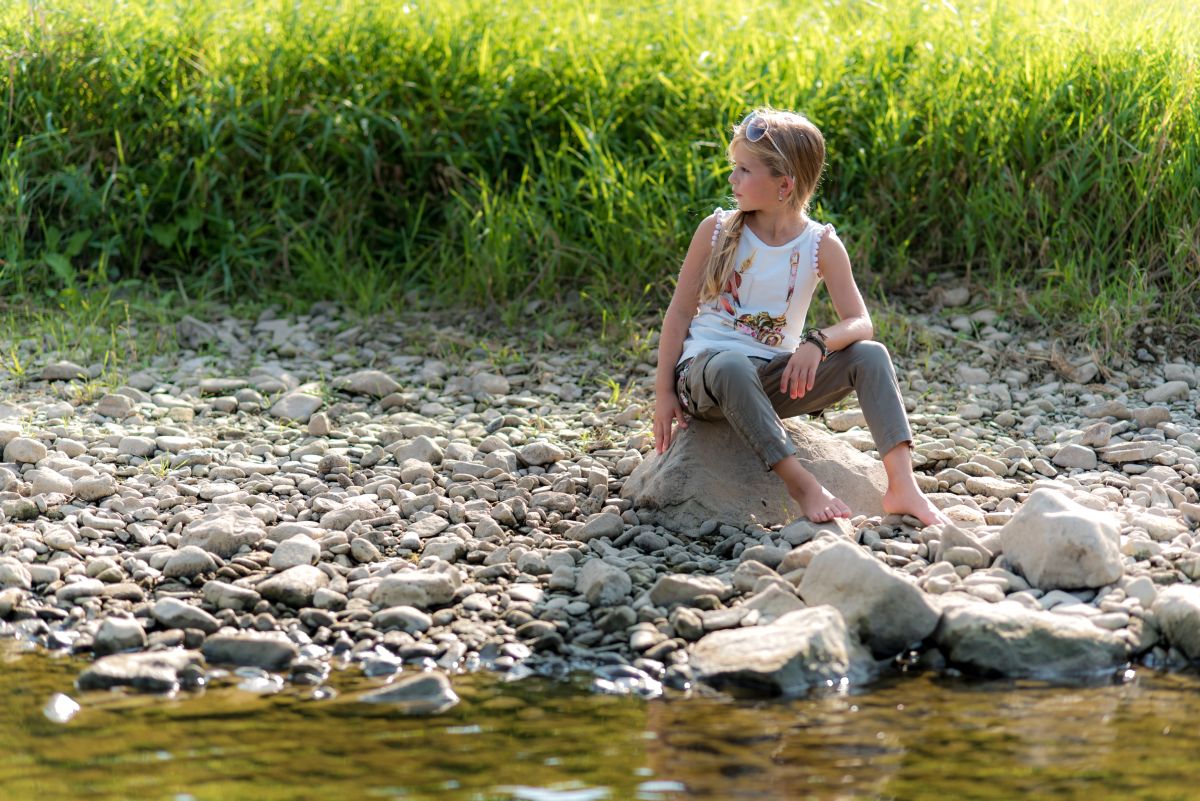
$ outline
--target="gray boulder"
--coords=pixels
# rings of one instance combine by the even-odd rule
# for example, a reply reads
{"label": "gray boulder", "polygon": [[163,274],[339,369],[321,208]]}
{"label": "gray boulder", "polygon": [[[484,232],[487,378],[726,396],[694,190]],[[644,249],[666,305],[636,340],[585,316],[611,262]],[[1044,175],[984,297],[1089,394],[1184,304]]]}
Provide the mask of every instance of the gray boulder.
{"label": "gray boulder", "polygon": [[195,546],[187,546],[180,549],[170,556],[163,568],[163,576],[170,578],[191,578],[200,574],[217,570],[217,565],[212,555],[207,551]]}
{"label": "gray boulder", "polygon": [[286,394],[277,400],[270,409],[270,414],[275,417],[301,423],[307,423],[310,417],[320,409],[323,404],[322,398],[299,391],[295,391]]}
{"label": "gray boulder", "polygon": [[[654,511],[660,525],[676,530],[694,529],[710,518],[741,527],[755,521],[764,525],[784,524],[801,516],[800,509],[790,497],[780,479],[768,470],[726,422],[693,420],[687,429],[679,429],[666,454],[652,453],[636,468],[623,485],[621,496],[630,499],[639,511]],[[796,444],[801,462],[830,491],[847,503],[855,514],[882,515],[882,497],[886,487],[886,476],[881,462],[866,455],[846,443],[807,425],[788,420],[783,424]]]}
{"label": "gray boulder", "polygon": [[1193,660],[1200,659],[1200,587],[1193,585],[1172,585],[1158,593],[1152,608],[1159,627],[1170,644]]}
{"label": "gray boulder", "polygon": [[1119,547],[1119,523],[1112,514],[1083,507],[1060,492],[1046,488],[1035,490],[999,532],[998,540],[1008,562],[1034,586],[1044,590],[1061,589],[1098,588],[1117,581],[1123,574],[1122,556]]}
{"label": "gray boulder", "polygon": [[130,618],[109,617],[102,622],[94,638],[93,651],[99,657],[122,652],[139,650],[145,647],[147,642],[147,637],[141,625],[136,619]]}
{"label": "gray boulder", "polygon": [[79,690],[104,690],[120,686],[128,686],[139,690],[153,692],[171,692],[179,687],[179,673],[190,667],[203,665],[203,658],[197,651],[166,650],[162,651],[110,655],[99,659],[83,672],[77,681]]}
{"label": "gray boulder", "polygon": [[199,608],[188,604],[176,598],[166,597],[157,601],[152,608],[151,613],[158,622],[167,628],[192,629],[198,629],[208,634],[214,633],[219,629],[221,624],[214,616]]}
{"label": "gray boulder", "polygon": [[290,568],[259,583],[255,588],[264,599],[296,609],[311,606],[315,592],[329,584],[329,577],[317,567],[308,565],[299,565]]}
{"label": "gray boulder", "polygon": [[377,370],[361,370],[333,380],[333,386],[338,389],[344,390],[353,394],[365,395],[377,398],[382,398],[401,389],[401,385],[389,376],[381,371]]}
{"label": "gray boulder", "polygon": [[4,461],[11,462],[32,464],[45,459],[48,453],[46,446],[38,440],[26,437],[15,437],[6,444],[4,450]]}
{"label": "gray boulder", "polygon": [[298,565],[315,565],[320,559],[320,546],[310,537],[305,534],[298,534],[279,543],[270,558],[269,565],[278,570],[285,570]]}
{"label": "gray boulder", "polygon": [[207,638],[201,649],[203,655],[209,663],[263,668],[267,670],[285,670],[290,666],[299,653],[295,644],[283,638],[261,634],[240,634],[236,635],[220,635]]}
{"label": "gray boulder", "polygon": [[625,571],[598,558],[592,558],[585,561],[576,579],[576,591],[584,596],[592,606],[611,606],[621,603],[632,590],[632,582],[630,577]]}
{"label": "gray boulder", "polygon": [[406,606],[422,609],[444,606],[452,602],[455,594],[461,585],[461,579],[455,570],[444,571],[438,570],[419,571],[415,570],[407,570],[385,577],[376,588],[372,596],[372,602],[384,608]]}
{"label": "gray boulder", "polygon": [[620,536],[624,528],[624,520],[618,515],[609,511],[595,515],[582,525],[568,529],[564,536],[569,539],[580,542],[588,542],[593,539],[606,537],[610,539],[615,539]]}
{"label": "gray boulder", "polygon": [[396,606],[384,609],[376,613],[372,618],[372,626],[381,631],[400,630],[410,634],[417,634],[427,631],[432,625],[432,619],[430,615],[412,606]]}
{"label": "gray boulder", "polygon": [[677,605],[691,605],[700,595],[714,595],[725,601],[733,595],[734,587],[727,582],[713,576],[678,574],[670,574],[659,578],[650,591],[650,600],[656,606],[669,609]]}
{"label": "gray boulder", "polygon": [[207,515],[187,525],[181,538],[180,547],[194,546],[224,558],[230,558],[244,545],[254,545],[263,539],[266,534],[264,524],[247,509],[235,507]]}
{"label": "gray boulder", "polygon": [[1126,660],[1125,641],[1113,632],[1101,629],[1081,617],[1030,609],[1014,601],[1003,601],[995,604],[970,603],[945,609],[935,636],[938,647],[952,664],[979,673],[1043,679],[1053,679],[1084,675],[1098,675],[1116,668]]}
{"label": "gray boulder", "polygon": [[253,609],[261,599],[259,593],[253,590],[217,580],[209,580],[203,585],[202,592],[205,602],[219,609],[232,609],[236,611],[247,611]]}
{"label": "gray boulder", "polygon": [[386,703],[393,706],[403,713],[413,715],[438,714],[450,708],[459,702],[458,696],[454,693],[449,680],[443,673],[430,672],[415,675],[403,676],[390,685],[363,695],[359,700],[369,703]]}
{"label": "gray boulder", "polygon": [[934,632],[940,615],[915,582],[887,567],[857,545],[838,539],[812,557],[798,589],[799,594],[809,606],[827,604],[839,610],[848,626],[877,657],[890,657],[920,642]]}
{"label": "gray boulder", "polygon": [[855,682],[868,680],[873,670],[869,656],[848,629],[840,613],[831,606],[818,606],[788,613],[769,625],[730,629],[712,632],[693,645],[691,651],[691,666],[698,679],[717,687],[738,687],[762,694],[794,697],[845,678]]}

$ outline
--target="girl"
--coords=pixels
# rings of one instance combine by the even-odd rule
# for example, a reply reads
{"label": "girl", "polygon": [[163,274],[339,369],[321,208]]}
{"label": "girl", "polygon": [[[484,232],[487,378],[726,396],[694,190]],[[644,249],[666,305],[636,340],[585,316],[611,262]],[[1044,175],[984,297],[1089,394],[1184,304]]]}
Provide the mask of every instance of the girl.
{"label": "girl", "polygon": [[[812,221],[806,213],[821,176],[825,155],[823,135],[809,120],[795,113],[759,108],[735,126],[728,153],[733,168],[729,179],[738,208],[728,213],[718,210],[701,222],[691,242],[661,332],[657,372],[654,432],[659,454],[670,446],[675,422],[686,428],[688,417],[726,420],[780,479],[808,519],[817,523],[850,516],[852,510],[818,483],[801,464],[779,418],[815,413],[855,391],[889,478],[882,506],[887,513],[910,514],[927,525],[949,522],[920,491],[913,476],[910,454],[912,436],[888,351],[872,340],[873,326],[852,273],[846,249],[829,226]],[[824,330],[803,327],[814,289],[824,279],[840,322]]]}

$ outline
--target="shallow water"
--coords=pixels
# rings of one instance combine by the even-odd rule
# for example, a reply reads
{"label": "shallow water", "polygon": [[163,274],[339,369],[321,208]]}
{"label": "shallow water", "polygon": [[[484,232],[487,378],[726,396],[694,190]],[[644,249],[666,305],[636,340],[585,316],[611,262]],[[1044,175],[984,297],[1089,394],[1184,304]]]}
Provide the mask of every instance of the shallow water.
{"label": "shallow water", "polygon": [[[1200,750],[1200,681],[1194,676],[1165,676],[1143,671],[1126,683],[1068,688],[1032,682],[986,682],[922,675],[897,676],[862,690],[792,701],[756,702],[697,697],[648,701],[589,693],[587,679],[566,683],[534,678],[509,683],[489,672],[453,678],[462,703],[441,716],[412,718],[354,700],[359,691],[383,683],[352,668],[334,674],[335,699],[312,700],[312,688],[293,688],[265,696],[225,686],[171,698],[74,691],[73,682],[83,663],[34,652],[17,655],[12,643],[0,643],[0,799],[152,799],[211,801],[294,799],[443,799],[553,801],[705,799],[1130,799],[1162,801],[1200,798],[1195,759]],[[66,723],[51,722],[42,709],[57,691],[80,701],[83,709]]]}

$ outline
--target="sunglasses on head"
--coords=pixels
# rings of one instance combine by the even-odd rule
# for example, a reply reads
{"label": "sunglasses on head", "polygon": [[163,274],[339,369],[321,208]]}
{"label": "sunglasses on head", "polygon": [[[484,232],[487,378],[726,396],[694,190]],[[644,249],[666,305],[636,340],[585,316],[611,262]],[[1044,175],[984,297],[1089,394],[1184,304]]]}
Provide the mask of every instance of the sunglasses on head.
{"label": "sunglasses on head", "polygon": [[751,111],[740,123],[740,128],[748,142],[756,143],[766,136],[785,164],[789,164],[788,159],[770,134],[768,122],[755,111]]}

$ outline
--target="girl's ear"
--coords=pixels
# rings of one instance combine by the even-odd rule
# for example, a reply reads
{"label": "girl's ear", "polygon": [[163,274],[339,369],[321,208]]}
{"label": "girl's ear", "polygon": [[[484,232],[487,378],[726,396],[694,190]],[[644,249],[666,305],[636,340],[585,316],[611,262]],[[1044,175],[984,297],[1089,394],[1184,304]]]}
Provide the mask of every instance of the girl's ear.
{"label": "girl's ear", "polygon": [[788,176],[784,176],[782,182],[780,190],[782,194],[786,195],[791,193],[795,186],[795,182],[794,178]]}

